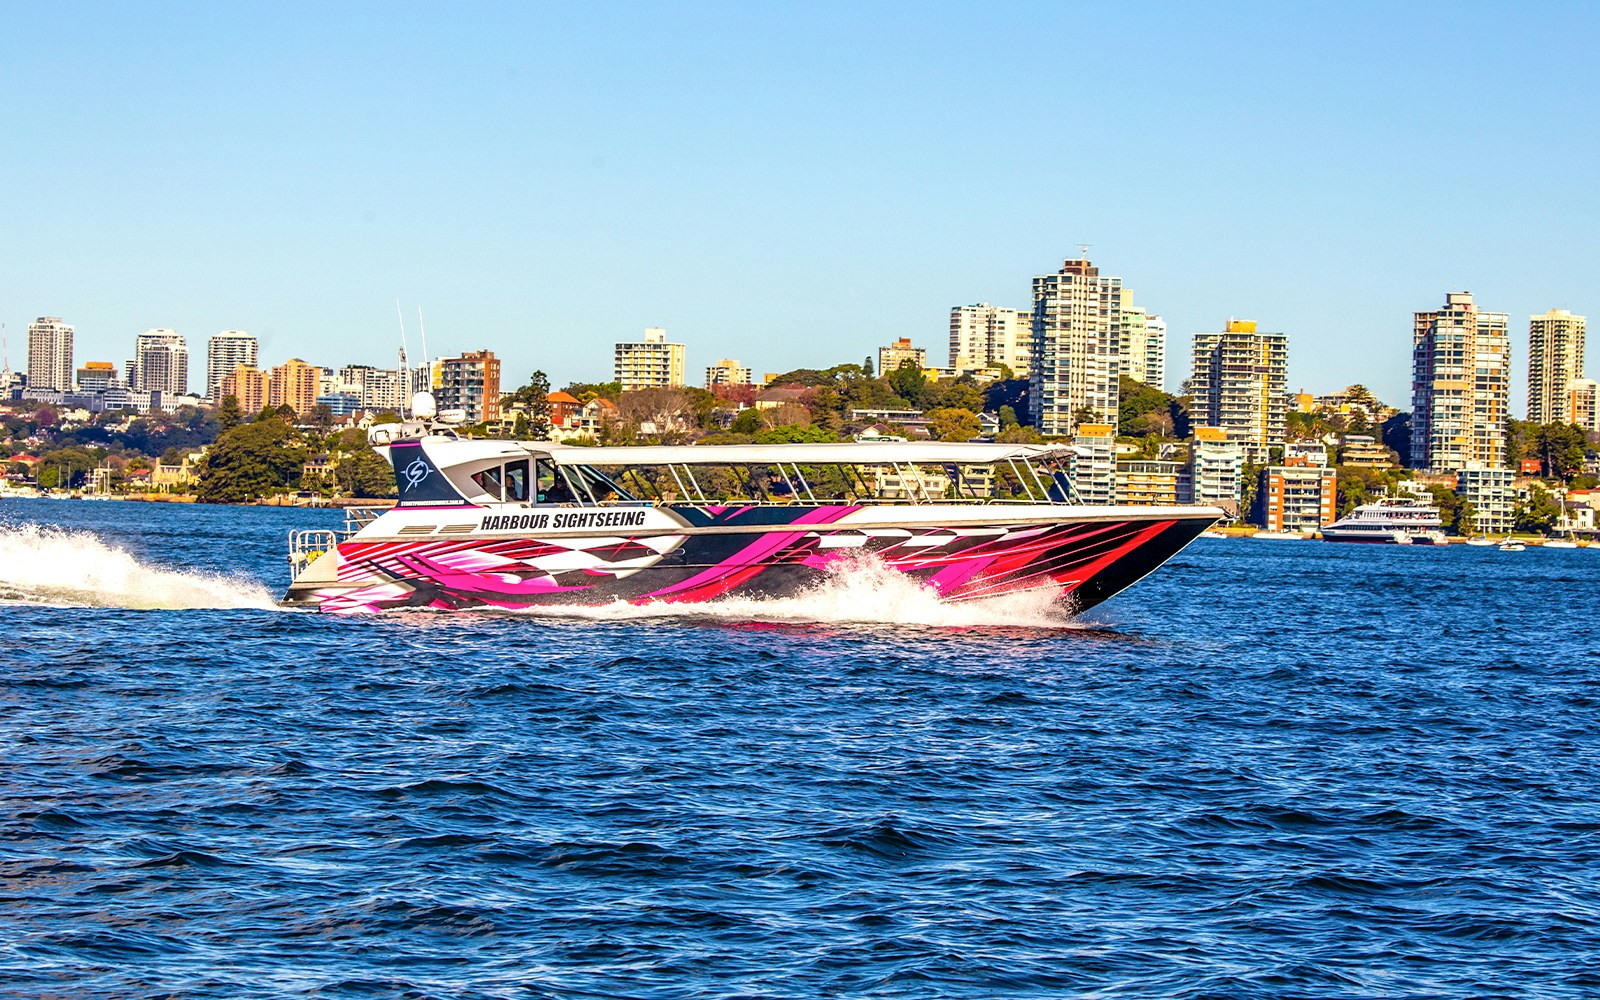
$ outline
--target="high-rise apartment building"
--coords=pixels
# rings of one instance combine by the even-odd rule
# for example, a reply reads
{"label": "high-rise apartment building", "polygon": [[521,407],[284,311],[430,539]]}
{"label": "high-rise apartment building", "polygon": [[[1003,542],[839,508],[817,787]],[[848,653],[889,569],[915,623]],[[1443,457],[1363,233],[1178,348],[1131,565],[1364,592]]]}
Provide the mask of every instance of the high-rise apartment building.
{"label": "high-rise apartment building", "polygon": [[676,343],[667,343],[665,329],[652,327],[645,330],[642,342],[616,342],[614,357],[614,377],[624,391],[658,387],[677,387],[685,385],[685,345]]}
{"label": "high-rise apartment building", "polygon": [[490,351],[485,349],[475,352],[464,352],[461,356],[443,359],[438,392],[438,405],[440,410],[459,409],[466,413],[468,424],[499,420],[501,415],[500,403],[501,361]]}
{"label": "high-rise apartment building", "polygon": [[1068,259],[1057,274],[1034,277],[1031,323],[1031,354],[1029,406],[1039,430],[1045,434],[1071,434],[1081,422],[1116,425],[1119,399],[1117,348],[1123,299],[1121,277],[1102,276],[1088,259]]}
{"label": "high-rise apartment building", "polygon": [[1469,292],[1448,293],[1443,309],[1415,314],[1413,334],[1413,392],[1411,426],[1411,466],[1436,473],[1455,472],[1475,461],[1488,469],[1505,466],[1510,373],[1509,315],[1479,311]]}
{"label": "high-rise apartment building", "polygon": [[1557,417],[1558,422],[1574,424],[1589,432],[1600,433],[1600,383],[1587,378],[1576,378],[1569,381],[1564,394],[1562,408]]}
{"label": "high-rise apartment building", "polygon": [[880,377],[898,369],[906,361],[912,362],[919,370],[927,367],[926,349],[914,346],[909,338],[901,337],[890,345],[877,349],[878,365],[877,373]]}
{"label": "high-rise apartment building", "polygon": [[1118,329],[1117,361],[1119,374],[1159,389],[1164,382],[1166,355],[1166,325],[1161,316],[1148,313],[1145,308],[1133,305],[1131,292],[1124,288],[1121,312],[1121,322]]}
{"label": "high-rise apartment building", "polygon": [[1195,427],[1191,447],[1187,495],[1179,498],[1189,503],[1222,507],[1232,519],[1239,517],[1242,492],[1242,477],[1245,460],[1241,443],[1231,439],[1224,429],[1213,427]]}
{"label": "high-rise apartment building", "polygon": [[1271,447],[1284,441],[1287,412],[1287,338],[1285,334],[1258,332],[1255,321],[1230,320],[1222,333],[1197,333],[1193,343],[1193,374],[1188,388],[1194,397],[1189,410],[1194,425],[1220,428],[1243,446],[1249,459],[1263,461]]}
{"label": "high-rise apartment building", "polygon": [[217,404],[226,393],[221,392],[221,385],[224,378],[241,366],[255,368],[259,366],[259,345],[256,338],[241,330],[223,330],[209,339],[207,347],[207,368],[206,397]]}
{"label": "high-rise apartment building", "polygon": [[73,344],[74,328],[57,317],[40,317],[28,327],[28,388],[34,390],[44,389],[71,392],[73,388]]}
{"label": "high-rise apartment building", "polygon": [[1010,369],[1014,377],[1023,378],[1029,375],[1032,338],[1032,311],[993,306],[986,303],[951,308],[949,335],[949,367],[959,372],[972,372],[1003,365]]}
{"label": "high-rise apartment building", "polygon": [[1547,313],[1530,317],[1529,336],[1529,360],[1528,419],[1534,423],[1545,424],[1562,420],[1564,398],[1569,382],[1583,375],[1586,317],[1574,315],[1569,310],[1551,309]]}
{"label": "high-rise apartment building", "polygon": [[349,365],[338,370],[337,379],[340,391],[349,391],[357,397],[360,408],[365,410],[398,412],[407,407],[412,393],[406,377],[407,373],[400,369],[382,369],[364,365]]}
{"label": "high-rise apartment building", "polygon": [[741,365],[737,359],[720,359],[706,369],[705,387],[709,390],[717,386],[748,385],[752,383],[752,369]]}
{"label": "high-rise apartment building", "polygon": [[278,407],[288,404],[298,416],[308,414],[314,409],[319,390],[321,369],[295,357],[271,369],[267,387],[267,405]]}
{"label": "high-rise apartment building", "polygon": [[267,406],[270,375],[252,365],[240,365],[231,373],[225,374],[218,388],[220,395],[217,400],[232,396],[238,400],[241,409],[245,414],[254,415]]}
{"label": "high-rise apartment building", "polygon": [[184,338],[173,329],[159,328],[146,331],[136,337],[133,357],[126,366],[130,388],[137,392],[161,392],[166,398],[188,393],[188,350]]}

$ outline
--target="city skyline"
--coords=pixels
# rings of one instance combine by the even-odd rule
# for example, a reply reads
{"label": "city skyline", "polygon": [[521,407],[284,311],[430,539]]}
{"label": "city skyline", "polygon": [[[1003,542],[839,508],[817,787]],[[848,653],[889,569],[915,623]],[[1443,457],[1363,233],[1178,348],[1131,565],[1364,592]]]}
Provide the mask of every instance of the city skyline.
{"label": "city skyline", "polygon": [[[1598,210],[1586,193],[1597,142],[1584,107],[1592,87],[1583,57],[1600,37],[1600,12],[1576,6],[1509,11],[1420,6],[1346,18],[1247,4],[1190,10],[1151,5],[1087,10],[911,8],[536,10],[489,6],[438,19],[422,8],[319,10],[325,49],[299,45],[303,11],[208,10],[205,17],[153,18],[109,5],[9,11],[0,130],[50,154],[0,163],[0,214],[12,239],[0,245],[0,311],[18,364],[18,339],[36,316],[61,315],[78,330],[80,358],[119,360],[138,331],[173,327],[195,343],[222,329],[251,330],[267,358],[321,356],[335,342],[348,360],[389,358],[399,341],[393,299],[425,307],[435,353],[458,353],[493,340],[513,378],[541,367],[556,381],[602,378],[607,360],[589,349],[659,325],[690,345],[690,369],[733,355],[766,372],[856,355],[901,336],[936,349],[956,304],[1028,307],[1030,277],[1054,271],[1080,240],[1103,273],[1121,275],[1167,323],[1169,358],[1188,357],[1191,336],[1244,316],[1293,338],[1289,384],[1318,391],[1361,380],[1390,403],[1409,398],[1408,318],[1447,291],[1465,291],[1519,325],[1553,307],[1593,316]],[[1050,95],[1065,92],[1114,114],[1130,142],[1083,145],[1076,134],[1031,127]],[[1013,59],[1004,75],[951,73],[952,51],[1016,51],[1050,33],[1084,39],[1058,59]],[[991,135],[1031,135],[1029,155],[995,157],[987,143],[951,143],[952,121]],[[1460,125],[1489,156],[1422,156],[1430,135]],[[1417,51],[1494,51],[1476,73],[1441,75]],[[1518,156],[1560,135],[1563,157]],[[1526,413],[1526,383],[1513,382],[1513,409]],[[1521,368],[1527,344],[1514,335],[1513,364]]]}

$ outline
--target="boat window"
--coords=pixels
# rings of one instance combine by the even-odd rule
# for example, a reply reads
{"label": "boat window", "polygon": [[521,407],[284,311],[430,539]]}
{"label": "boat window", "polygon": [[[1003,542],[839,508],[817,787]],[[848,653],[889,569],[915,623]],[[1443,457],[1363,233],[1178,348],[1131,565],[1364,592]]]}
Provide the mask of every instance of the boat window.
{"label": "boat window", "polygon": [[572,493],[565,478],[561,476],[553,463],[542,461],[536,463],[537,475],[537,487],[534,502],[552,504],[568,504],[576,502],[577,498]]}
{"label": "boat window", "polygon": [[492,467],[475,473],[471,477],[474,483],[478,485],[481,490],[495,500],[502,500],[501,467]]}
{"label": "boat window", "polygon": [[529,483],[530,477],[528,460],[524,460],[508,463],[504,468],[504,500],[514,502],[527,502],[529,495]]}

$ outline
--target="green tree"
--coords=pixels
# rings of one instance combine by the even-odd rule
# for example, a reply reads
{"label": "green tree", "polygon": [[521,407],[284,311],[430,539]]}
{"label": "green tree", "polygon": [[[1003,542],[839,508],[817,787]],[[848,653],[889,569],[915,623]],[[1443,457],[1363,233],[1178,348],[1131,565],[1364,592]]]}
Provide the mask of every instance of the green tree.
{"label": "green tree", "polygon": [[216,416],[220,430],[225,431],[233,428],[241,423],[243,419],[240,403],[237,396],[231,394],[224,397],[218,407]]}
{"label": "green tree", "polygon": [[1533,483],[1528,500],[1517,503],[1514,508],[1514,525],[1517,530],[1545,534],[1553,530],[1559,519],[1560,508],[1550,492],[1538,483]]}
{"label": "green tree", "polygon": [[927,379],[916,362],[910,359],[904,359],[896,370],[890,373],[887,378],[890,385],[897,395],[911,403],[913,407],[920,406],[923,390],[927,383]]}
{"label": "green tree", "polygon": [[536,370],[530,376],[528,382],[515,390],[505,399],[521,406],[526,410],[528,421],[527,434],[513,432],[518,438],[543,440],[548,438],[550,433],[550,407],[548,398],[551,390],[548,377],[544,371]]}
{"label": "green tree", "polygon": [[925,413],[930,435],[937,440],[950,441],[967,441],[977,436],[981,429],[977,414],[967,409],[952,407],[943,407],[930,410]]}
{"label": "green tree", "polygon": [[1175,398],[1162,390],[1122,375],[1119,379],[1118,436],[1152,436],[1169,437],[1174,427],[1171,411]]}
{"label": "green tree", "polygon": [[865,358],[861,367],[863,373],[865,377],[870,379],[874,377],[874,362],[870,355]]}
{"label": "green tree", "polygon": [[999,408],[998,413],[999,424],[1002,431],[1008,428],[1020,425],[1015,409],[1007,404]]}
{"label": "green tree", "polygon": [[739,411],[729,427],[730,432],[737,434],[752,435],[758,433],[761,428],[760,410],[753,407]]}
{"label": "green tree", "polygon": [[762,431],[754,435],[754,442],[759,444],[804,443],[808,442],[817,443],[837,441],[837,436],[821,427],[796,425],[790,424]]}
{"label": "green tree", "polygon": [[1528,457],[1539,457],[1544,476],[1567,481],[1581,470],[1587,447],[1587,438],[1583,429],[1575,424],[1550,423],[1539,427],[1533,435],[1531,443],[1535,452]]}
{"label": "green tree", "polygon": [[274,417],[240,425],[221,435],[208,453],[201,470],[196,493],[199,501],[210,503],[247,502],[287,488],[298,481],[306,452],[298,434],[287,423]]}
{"label": "green tree", "polygon": [[368,447],[363,446],[354,452],[343,457],[335,469],[335,481],[342,492],[355,497],[380,498],[391,498],[397,495],[394,473],[391,466]]}

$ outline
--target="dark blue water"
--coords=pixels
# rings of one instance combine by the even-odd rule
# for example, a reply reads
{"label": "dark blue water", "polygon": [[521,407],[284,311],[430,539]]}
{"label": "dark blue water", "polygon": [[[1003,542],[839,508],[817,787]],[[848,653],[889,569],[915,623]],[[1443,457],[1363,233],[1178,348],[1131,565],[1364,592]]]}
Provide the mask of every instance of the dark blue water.
{"label": "dark blue water", "polygon": [[[100,574],[103,604],[205,603],[157,568],[190,563],[242,576],[200,587],[247,606],[284,583],[283,532],[334,520],[325,512],[0,500],[1,637],[0,995],[92,997],[1589,997],[1600,995],[1600,665],[1594,623],[1600,550],[1526,552],[1204,540],[1074,628],[1006,609],[990,624],[805,623],[793,603],[754,623],[730,617],[562,619],[412,615],[360,620],[273,611],[69,607],[53,569]],[[91,538],[28,533],[23,520],[75,526],[140,557],[122,564]],[[841,617],[824,594],[815,616]]]}

